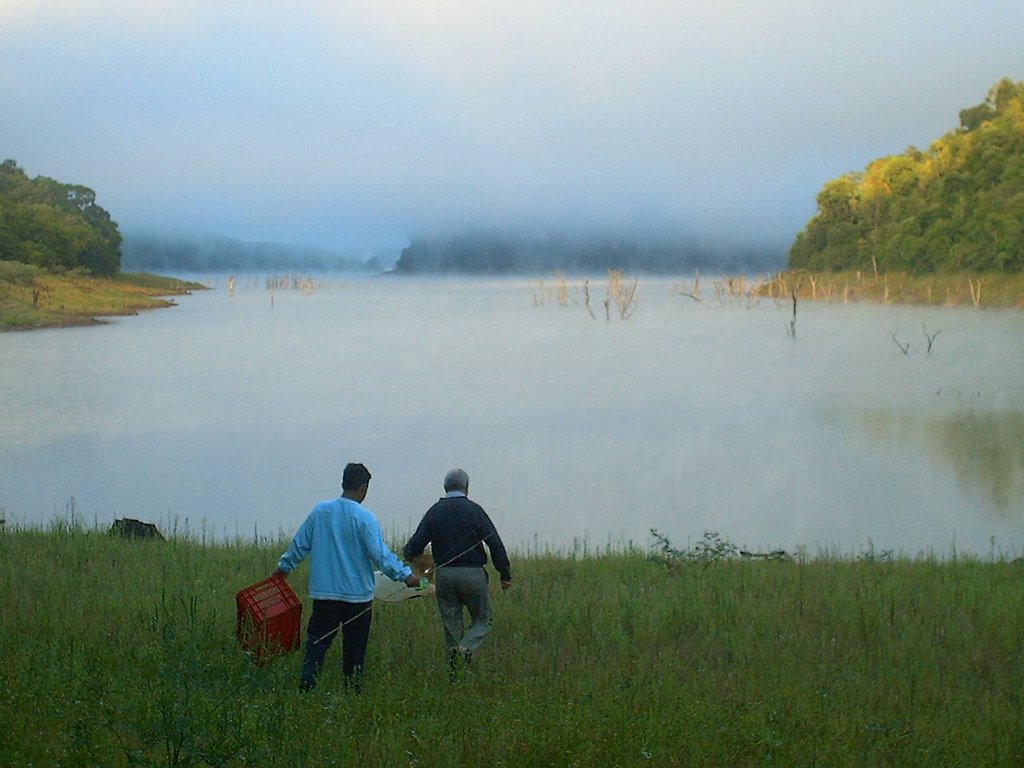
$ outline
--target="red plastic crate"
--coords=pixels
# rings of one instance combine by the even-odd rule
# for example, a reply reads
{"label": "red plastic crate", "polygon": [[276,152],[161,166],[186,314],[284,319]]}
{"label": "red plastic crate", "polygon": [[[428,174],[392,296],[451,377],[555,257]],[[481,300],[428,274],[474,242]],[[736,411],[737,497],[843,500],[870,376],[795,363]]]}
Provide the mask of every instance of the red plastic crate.
{"label": "red plastic crate", "polygon": [[274,576],[239,591],[236,596],[237,613],[236,636],[255,663],[264,663],[276,657],[297,649],[300,644],[301,614],[302,610],[301,602],[286,580],[279,576]]}

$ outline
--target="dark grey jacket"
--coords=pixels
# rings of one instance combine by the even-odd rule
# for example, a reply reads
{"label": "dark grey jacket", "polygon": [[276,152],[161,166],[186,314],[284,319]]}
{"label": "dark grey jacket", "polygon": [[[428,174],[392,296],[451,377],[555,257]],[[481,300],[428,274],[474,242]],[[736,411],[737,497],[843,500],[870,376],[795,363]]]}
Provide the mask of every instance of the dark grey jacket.
{"label": "dark grey jacket", "polygon": [[427,511],[415,532],[404,547],[404,556],[408,559],[422,554],[426,546],[430,543],[435,567],[456,566],[472,566],[483,567],[487,562],[486,545],[494,565],[502,580],[511,582],[511,568],[506,550],[492,522],[482,507],[464,496],[443,497]]}

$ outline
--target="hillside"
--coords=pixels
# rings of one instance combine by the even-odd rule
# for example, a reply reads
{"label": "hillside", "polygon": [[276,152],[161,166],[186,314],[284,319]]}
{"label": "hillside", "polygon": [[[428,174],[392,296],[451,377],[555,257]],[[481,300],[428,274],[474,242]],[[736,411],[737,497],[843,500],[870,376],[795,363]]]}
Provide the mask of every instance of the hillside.
{"label": "hillside", "polygon": [[993,86],[984,102],[960,112],[960,126],[935,141],[924,151],[911,146],[902,154],[875,159],[864,170],[829,181],[817,196],[817,212],[791,246],[788,268],[827,271],[864,271],[878,275],[896,271],[917,274],[966,272],[1015,273],[1024,270],[1024,84],[1005,79]]}

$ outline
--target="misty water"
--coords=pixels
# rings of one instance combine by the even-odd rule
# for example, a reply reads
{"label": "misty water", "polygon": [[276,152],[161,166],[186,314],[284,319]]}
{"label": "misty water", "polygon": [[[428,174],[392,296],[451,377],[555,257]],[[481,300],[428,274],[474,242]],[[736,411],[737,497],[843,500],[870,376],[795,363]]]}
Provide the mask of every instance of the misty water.
{"label": "misty water", "polygon": [[87,526],[129,516],[213,540],[289,535],[316,501],[338,494],[341,469],[348,460],[366,462],[374,477],[366,504],[378,514],[390,539],[398,545],[439,494],[445,470],[462,465],[471,475],[471,495],[489,510],[507,545],[518,550],[592,551],[652,544],[652,527],[681,549],[714,532],[742,548],[851,556],[875,554],[1017,556],[1024,548],[1024,313],[992,310],[800,303],[794,338],[788,333],[789,302],[714,296],[707,279],[701,304],[673,290],[689,281],[640,277],[635,312],[629,319],[604,319],[604,279],[591,281],[593,320],[575,290],[564,307],[535,280],[410,279],[321,277],[315,290],[267,290],[263,279],[240,278],[233,296],[219,277],[214,289],[179,298],[177,307],[115,320],[106,326],[0,334],[0,515],[11,525],[48,525],[76,513]]}

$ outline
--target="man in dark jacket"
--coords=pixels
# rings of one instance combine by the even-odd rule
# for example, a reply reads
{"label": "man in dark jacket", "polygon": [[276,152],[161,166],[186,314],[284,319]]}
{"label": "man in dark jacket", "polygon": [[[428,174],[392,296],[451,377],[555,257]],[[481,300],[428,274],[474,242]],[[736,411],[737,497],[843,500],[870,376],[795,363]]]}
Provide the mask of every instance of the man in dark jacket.
{"label": "man in dark jacket", "polygon": [[[463,469],[451,469],[444,478],[445,495],[426,512],[417,529],[404,548],[404,557],[409,560],[422,554],[426,546],[430,544],[436,571],[434,577],[439,611],[444,630],[445,657],[453,673],[459,665],[470,662],[473,653],[480,647],[492,621],[486,565],[485,543],[500,578],[501,589],[506,590],[512,585],[511,569],[506,550],[492,522],[482,507],[468,498],[469,476]],[[463,627],[464,607],[468,612],[471,624],[467,629]]]}

